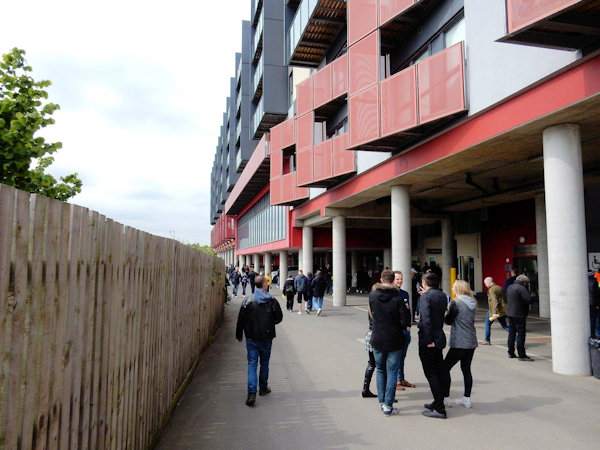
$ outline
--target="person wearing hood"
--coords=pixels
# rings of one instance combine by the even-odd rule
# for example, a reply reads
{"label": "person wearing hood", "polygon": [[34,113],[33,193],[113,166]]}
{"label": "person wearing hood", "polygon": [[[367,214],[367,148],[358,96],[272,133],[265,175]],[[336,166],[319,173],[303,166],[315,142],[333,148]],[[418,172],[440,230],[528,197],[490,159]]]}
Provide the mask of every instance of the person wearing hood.
{"label": "person wearing hood", "polygon": [[[268,291],[268,282],[263,275],[255,277],[255,292],[244,300],[239,311],[236,329],[236,339],[241,343],[244,334],[246,338],[248,369],[247,397],[246,405],[254,407],[257,390],[257,384],[259,388],[258,392],[260,396],[269,394],[271,390],[268,386],[269,364],[272,346],[272,340],[276,337],[275,325],[281,322],[283,317],[279,303]],[[260,371],[257,382],[257,370],[260,358]]]}
{"label": "person wearing hood", "polygon": [[518,276],[513,284],[509,285],[506,291],[507,303],[507,311],[509,327],[508,343],[508,354],[509,358],[515,358],[515,338],[519,361],[535,361],[526,354],[525,349],[526,327],[526,321],[532,300],[528,288],[529,278],[524,274]]}
{"label": "person wearing hood", "polygon": [[315,278],[311,281],[311,285],[313,293],[313,304],[317,311],[317,316],[321,315],[323,304],[324,296],[327,285],[327,283],[323,276],[322,272],[320,270],[316,272]]}
{"label": "person wearing hood", "polygon": [[461,280],[456,280],[452,288],[455,299],[450,302],[444,323],[451,325],[451,331],[449,344],[450,348],[444,360],[442,381],[444,393],[444,400],[445,406],[451,406],[449,395],[451,382],[450,371],[459,360],[464,380],[464,396],[455,402],[467,408],[471,408],[471,392],[473,381],[471,370],[471,364],[475,349],[478,345],[476,331],[474,326],[477,303],[468,282]]}
{"label": "person wearing hood", "polygon": [[398,289],[393,285],[395,276],[391,270],[384,270],[381,275],[381,284],[376,284],[369,295],[369,309],[372,319],[372,327],[371,342],[376,364],[376,374],[378,397],[382,412],[386,417],[398,413],[398,409],[393,407],[395,396],[397,375],[404,345],[404,331],[410,324],[410,314],[401,298]]}

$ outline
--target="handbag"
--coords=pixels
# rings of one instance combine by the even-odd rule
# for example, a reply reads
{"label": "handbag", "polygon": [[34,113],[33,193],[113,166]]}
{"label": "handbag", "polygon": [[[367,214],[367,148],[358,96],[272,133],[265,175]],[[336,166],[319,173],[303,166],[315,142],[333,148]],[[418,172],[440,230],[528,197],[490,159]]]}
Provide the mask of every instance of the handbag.
{"label": "handbag", "polygon": [[373,350],[371,343],[372,330],[370,329],[369,329],[366,334],[365,337],[365,350],[369,352],[372,352]]}

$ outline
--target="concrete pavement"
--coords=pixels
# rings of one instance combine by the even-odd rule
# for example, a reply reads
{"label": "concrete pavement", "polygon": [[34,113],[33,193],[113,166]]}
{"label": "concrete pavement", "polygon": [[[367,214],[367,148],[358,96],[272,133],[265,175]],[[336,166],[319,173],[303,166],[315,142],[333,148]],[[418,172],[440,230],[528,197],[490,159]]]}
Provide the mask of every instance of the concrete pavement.
{"label": "concrete pavement", "polygon": [[[449,408],[447,421],[422,417],[423,405],[432,398],[417,355],[417,329],[414,325],[405,368],[406,378],[418,387],[397,392],[399,415],[386,417],[381,414],[377,399],[363,399],[360,395],[364,373],[368,357],[362,342],[367,329],[366,296],[349,296],[348,301],[352,306],[333,308],[331,299],[326,300],[322,316],[286,312],[277,287],[272,293],[278,296],[284,312],[284,320],[278,327],[271,358],[269,384],[274,392],[264,397],[258,396],[255,408],[245,406],[247,367],[245,345],[235,341],[235,326],[241,298],[235,299],[225,307],[225,317],[212,345],[205,353],[194,377],[183,396],[158,444],[158,449],[264,449],[447,448],[487,448],[491,449],[568,448],[587,449],[598,448],[600,437],[596,412],[600,401],[600,380],[590,377],[566,377],[552,374],[549,321],[533,317],[528,322],[527,351],[537,361],[525,362],[506,358],[506,333],[496,323],[492,328],[492,346],[481,346],[476,350],[472,367],[474,382],[471,409],[456,406]],[[461,396],[463,387],[462,375],[458,366],[453,369],[452,399]],[[485,308],[477,312],[478,338],[482,339]],[[375,376],[370,389],[376,393]]]}

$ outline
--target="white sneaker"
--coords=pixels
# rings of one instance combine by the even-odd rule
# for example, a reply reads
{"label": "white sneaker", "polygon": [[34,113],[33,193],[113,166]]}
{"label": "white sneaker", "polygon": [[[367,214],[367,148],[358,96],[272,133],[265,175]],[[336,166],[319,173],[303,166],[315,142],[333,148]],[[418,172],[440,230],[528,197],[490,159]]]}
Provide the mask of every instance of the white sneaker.
{"label": "white sneaker", "polygon": [[472,406],[470,397],[464,397],[464,396],[460,398],[455,400],[455,402],[456,404],[461,405],[467,408],[471,408],[471,406]]}
{"label": "white sneaker", "polygon": [[298,311],[298,314],[300,315],[303,313],[300,311]]}
{"label": "white sneaker", "polygon": [[394,407],[388,407],[384,405],[382,405],[381,408],[381,410],[384,415],[385,416],[389,416],[394,415],[399,413],[399,409]]}
{"label": "white sneaker", "polygon": [[321,309],[318,309],[317,313],[318,317],[321,313]]}
{"label": "white sneaker", "polygon": [[451,407],[453,406],[453,402],[451,401],[449,397],[445,397],[444,400],[444,406],[447,407]]}

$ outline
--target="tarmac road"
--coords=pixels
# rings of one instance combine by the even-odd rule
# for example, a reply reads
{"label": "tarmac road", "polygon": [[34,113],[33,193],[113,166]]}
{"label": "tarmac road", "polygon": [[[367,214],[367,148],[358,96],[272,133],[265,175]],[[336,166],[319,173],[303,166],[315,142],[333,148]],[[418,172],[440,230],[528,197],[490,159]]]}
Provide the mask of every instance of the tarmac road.
{"label": "tarmac road", "polygon": [[[406,379],[417,384],[416,388],[397,392],[399,415],[384,417],[380,411],[377,399],[363,399],[360,394],[368,357],[362,340],[368,327],[365,296],[352,296],[347,299],[353,306],[335,309],[327,299],[321,316],[285,312],[285,303],[278,294],[284,313],[284,321],[278,326],[271,357],[269,384],[273,392],[258,399],[253,408],[245,406],[247,366],[245,344],[235,341],[235,326],[241,298],[237,298],[225,306],[225,317],[212,345],[205,353],[194,377],[183,396],[158,444],[157,449],[311,449],[406,448],[431,449],[477,448],[496,449],[597,449],[600,445],[600,431],[597,412],[600,404],[600,380],[590,377],[566,377],[552,373],[549,321],[532,317],[528,322],[527,351],[537,361],[525,362],[506,358],[506,333],[497,324],[492,327],[492,346],[481,346],[476,350],[472,367],[474,382],[471,410],[458,405],[447,409],[448,420],[431,419],[422,416],[423,404],[431,401],[431,394],[420,364],[417,349],[417,329],[414,325],[405,366]],[[453,370],[452,399],[461,396],[463,387],[462,375],[457,364]],[[482,340],[485,309],[479,309],[477,318],[478,338]],[[370,388],[376,393],[375,375]]]}

